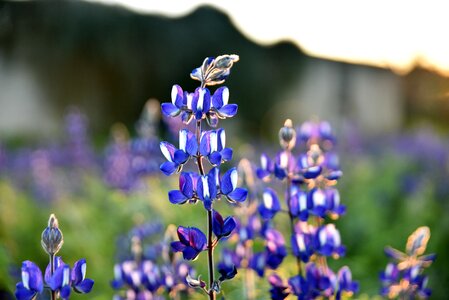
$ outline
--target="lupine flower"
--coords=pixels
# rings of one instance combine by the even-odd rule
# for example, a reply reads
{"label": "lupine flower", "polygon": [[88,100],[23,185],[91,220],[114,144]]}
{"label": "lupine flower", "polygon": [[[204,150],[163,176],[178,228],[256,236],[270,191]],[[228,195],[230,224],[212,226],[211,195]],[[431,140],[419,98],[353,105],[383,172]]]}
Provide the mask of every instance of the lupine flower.
{"label": "lupine flower", "polygon": [[223,264],[219,264],[218,267],[218,271],[220,274],[219,281],[223,281],[232,279],[233,278],[234,278],[237,273],[237,269],[235,265],[230,266]]}
{"label": "lupine flower", "polygon": [[224,237],[228,237],[232,232],[235,229],[236,225],[235,219],[231,216],[227,217],[224,220],[223,218],[216,210],[212,210],[213,217],[212,218],[212,229],[217,239],[220,239]]}
{"label": "lupine flower", "polygon": [[272,219],[275,215],[275,214],[281,210],[281,206],[278,198],[275,191],[274,190],[270,188],[266,188],[263,194],[262,202],[259,206],[258,209],[261,216],[265,219]]}
{"label": "lupine flower", "polygon": [[291,240],[292,251],[295,256],[299,258],[304,262],[308,262],[310,258],[314,252],[313,244],[314,234],[314,228],[305,223],[298,223],[295,229],[295,231],[292,235]]}
{"label": "lupine flower", "polygon": [[30,300],[34,298],[37,294],[42,292],[44,287],[41,270],[40,271],[39,267],[32,262],[27,260],[22,263],[21,273],[22,281],[16,284],[16,288],[15,295],[18,300]]}
{"label": "lupine flower", "polygon": [[223,119],[232,117],[236,115],[238,108],[237,104],[228,104],[229,98],[229,89],[226,87],[221,87],[217,89],[212,97],[212,101],[213,111],[217,114],[219,118]]}
{"label": "lupine flower", "polygon": [[334,224],[328,224],[318,228],[316,235],[316,248],[318,253],[325,256],[343,256],[345,252],[345,247],[341,245],[341,240],[340,235]]}
{"label": "lupine flower", "polygon": [[212,168],[207,175],[200,176],[197,183],[197,192],[198,198],[202,201],[204,206],[207,210],[211,210],[213,201],[217,196],[217,186],[216,173],[218,169]]}
{"label": "lupine flower", "polygon": [[58,291],[60,295],[61,298],[65,300],[69,298],[71,292],[70,279],[70,266],[65,264],[61,264],[55,270],[48,280],[47,283],[52,291]]}
{"label": "lupine flower", "polygon": [[194,134],[189,131],[184,129],[179,132],[179,149],[167,142],[160,142],[160,149],[164,156],[168,161],[164,163],[160,166],[161,171],[167,176],[172,174],[181,170],[183,165],[187,162],[190,157],[197,154],[198,145]]}
{"label": "lupine flower", "polygon": [[316,188],[313,189],[308,192],[308,200],[310,204],[309,204],[311,208],[311,212],[315,215],[324,218],[327,210],[326,194],[324,190]]}
{"label": "lupine flower", "polygon": [[221,129],[208,131],[203,132],[201,136],[200,147],[200,151],[201,155],[207,157],[210,163],[215,166],[220,166],[221,163],[232,159],[232,149],[228,148],[225,148],[225,144],[226,138],[224,129],[219,128]]}
{"label": "lupine flower", "polygon": [[86,278],[85,279],[86,273],[86,261],[85,259],[81,259],[74,263],[71,275],[71,284],[75,292],[80,293],[89,293],[91,290],[93,286],[94,282],[92,279]]}
{"label": "lupine flower", "polygon": [[267,253],[265,252],[257,252],[259,253],[254,253],[254,255],[250,258],[249,263],[249,267],[257,273],[259,277],[263,277],[264,275],[266,265],[267,257]]}
{"label": "lupine flower", "polygon": [[238,172],[236,168],[231,168],[222,176],[220,186],[221,193],[226,196],[227,200],[232,203],[239,202],[243,202],[247,197],[248,193],[246,189],[237,187],[238,177]]}
{"label": "lupine flower", "polygon": [[328,269],[324,271],[320,270],[314,263],[308,263],[306,266],[306,275],[304,279],[300,274],[289,279],[289,284],[294,295],[298,296],[298,299],[314,299],[320,296],[329,297],[334,293],[333,287],[331,283],[332,276],[336,276]]}
{"label": "lupine flower", "polygon": [[352,280],[352,274],[349,268],[350,267],[344,266],[338,272],[337,276],[338,284],[337,299],[341,297],[342,294],[347,294],[345,295],[351,296],[358,291],[359,287],[358,283],[353,281]]}
{"label": "lupine flower", "polygon": [[270,158],[269,156],[264,153],[260,157],[261,167],[256,169],[256,174],[259,179],[267,180],[270,175],[274,173],[274,167],[275,169],[274,163]]}
{"label": "lupine flower", "polygon": [[276,300],[282,300],[289,296],[289,286],[283,282],[282,278],[278,275],[274,273],[268,277],[268,282],[270,283],[271,287],[269,291],[271,296],[271,299]]}
{"label": "lupine flower", "polygon": [[180,241],[176,241],[171,243],[172,250],[175,252],[182,252],[184,259],[189,260],[195,260],[200,252],[204,251],[207,247],[207,240],[205,235],[202,231],[197,228],[193,227],[187,227],[179,226],[177,232]]}
{"label": "lupine flower", "polygon": [[184,96],[184,93],[182,89],[179,85],[173,85],[171,92],[171,101],[173,102],[162,103],[161,106],[162,113],[167,116],[174,117],[178,116],[181,112],[183,108],[186,104],[186,100]]}
{"label": "lupine flower", "polygon": [[306,192],[298,188],[299,189],[292,188],[291,193],[289,209],[290,207],[290,213],[293,217],[297,217],[298,218],[302,221],[307,221],[309,217],[309,209],[311,209],[309,202],[308,195]]}
{"label": "lupine flower", "polygon": [[275,269],[281,264],[283,260],[287,255],[287,250],[285,245],[285,241],[281,233],[274,229],[268,229],[265,234],[266,242],[266,251],[267,255],[266,260],[266,265],[273,269]]}
{"label": "lupine flower", "polygon": [[169,201],[174,204],[183,204],[189,201],[195,203],[197,200],[193,199],[195,194],[198,181],[198,174],[191,172],[181,172],[179,179],[179,190],[175,190],[169,191],[168,195],[169,197]]}

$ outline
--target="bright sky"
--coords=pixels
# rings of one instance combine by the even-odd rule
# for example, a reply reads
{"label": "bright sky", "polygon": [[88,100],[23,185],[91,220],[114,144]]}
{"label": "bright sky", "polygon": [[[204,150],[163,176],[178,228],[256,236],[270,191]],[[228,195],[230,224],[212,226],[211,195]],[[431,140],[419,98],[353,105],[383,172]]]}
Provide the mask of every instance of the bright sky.
{"label": "bright sky", "polygon": [[263,44],[268,44],[283,40],[290,40],[298,44],[307,54],[319,57],[391,68],[399,72],[407,72],[417,60],[421,65],[433,68],[449,76],[449,2],[433,0],[349,0],[345,1],[299,0],[252,1],[246,0],[216,0],[212,1],[198,0],[89,0],[91,1],[116,4],[144,13],[160,13],[175,17],[187,14],[203,3],[219,8],[228,13],[232,21],[248,38]]}

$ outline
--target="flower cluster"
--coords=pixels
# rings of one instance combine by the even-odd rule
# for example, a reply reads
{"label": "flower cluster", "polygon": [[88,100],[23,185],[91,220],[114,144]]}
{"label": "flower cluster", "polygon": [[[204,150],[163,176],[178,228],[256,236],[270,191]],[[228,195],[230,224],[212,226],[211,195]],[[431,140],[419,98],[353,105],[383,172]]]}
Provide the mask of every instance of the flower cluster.
{"label": "flower cluster", "polygon": [[427,286],[428,277],[423,274],[424,269],[432,264],[436,257],[436,254],[423,255],[426,249],[430,236],[430,229],[427,227],[418,227],[409,237],[406,246],[406,251],[405,253],[390,247],[385,248],[385,254],[395,261],[387,264],[385,271],[380,274],[380,279],[382,283],[381,295],[391,299],[397,298],[406,299],[416,299],[414,298],[426,299],[431,295],[431,291]]}
{"label": "flower cluster", "polygon": [[186,277],[195,276],[195,270],[187,263],[176,258],[170,248],[170,242],[173,238],[173,229],[170,225],[163,239],[160,234],[163,225],[156,223],[147,223],[136,227],[130,231],[129,237],[127,245],[131,252],[131,257],[125,255],[123,259],[114,266],[114,279],[111,283],[112,287],[118,292],[113,299],[146,299],[150,300],[159,299],[165,299],[164,294],[171,296],[178,294],[186,294],[190,291]]}
{"label": "flower cluster", "polygon": [[[215,58],[209,57],[205,59],[201,67],[194,69],[191,74],[192,78],[202,83],[193,93],[185,92],[179,85],[174,85],[171,92],[171,102],[161,104],[162,113],[168,117],[180,117],[184,124],[188,124],[194,119],[196,123],[195,132],[185,129],[179,130],[179,142],[177,146],[167,142],[161,142],[160,147],[163,154],[167,161],[161,165],[160,169],[167,176],[180,172],[179,181],[179,190],[173,190],[168,193],[169,201],[174,204],[195,203],[202,202],[207,213],[207,236],[200,228],[179,226],[177,232],[179,241],[175,241],[171,244],[173,251],[182,253],[185,260],[195,260],[203,250],[208,252],[208,259],[209,281],[208,285],[202,280],[189,277],[188,281],[190,286],[203,290],[211,299],[215,299],[216,293],[220,291],[220,285],[222,281],[233,278],[236,273],[236,266],[225,267],[219,266],[220,277],[215,281],[213,254],[214,248],[222,238],[228,237],[236,227],[236,222],[233,216],[224,217],[213,208],[216,201],[225,198],[232,204],[243,202],[247,196],[247,190],[237,187],[238,173],[235,168],[231,168],[222,175],[220,169],[222,164],[232,159],[233,150],[226,147],[226,137],[225,130],[221,128],[206,130],[202,130],[202,121],[206,120],[210,127],[216,128],[219,120],[235,116],[238,108],[236,104],[229,104],[229,89],[221,86],[212,93],[207,87],[223,83],[230,73],[230,69],[239,58],[237,55],[223,55]],[[199,172],[181,172],[190,160],[195,161]],[[211,167],[207,172],[203,164],[203,159],[207,159]]]}
{"label": "flower cluster", "polygon": [[[327,266],[326,257],[339,258],[345,254],[345,248],[342,244],[340,234],[334,224],[327,222],[336,219],[345,213],[345,206],[340,203],[339,192],[334,186],[342,174],[340,169],[337,155],[332,151],[335,141],[330,125],[326,122],[305,122],[296,133],[291,120],[286,120],[284,126],[280,129],[279,138],[282,149],[273,160],[266,154],[261,155],[261,167],[257,169],[257,176],[267,184],[273,177],[285,182],[285,210],[275,189],[268,187],[264,189],[258,209],[260,216],[266,221],[272,223],[276,215],[285,212],[289,215],[291,229],[290,244],[291,253],[296,259],[297,274],[289,279],[287,284],[277,275],[273,274],[269,277],[272,299],[283,299],[291,293],[301,299],[313,299],[319,297],[328,297],[344,293],[350,295],[358,290],[358,284],[352,281],[351,273],[348,267],[344,267],[336,274]],[[296,156],[292,151],[297,144],[300,153]],[[274,269],[269,260],[264,263]],[[277,266],[281,263],[283,258],[281,256]],[[277,237],[277,242],[282,239]],[[260,265],[264,265],[263,260]]]}
{"label": "flower cluster", "polygon": [[155,100],[149,100],[145,105],[144,109],[140,118],[136,124],[137,137],[129,138],[126,127],[120,124],[113,125],[111,132],[111,141],[105,150],[103,170],[104,181],[110,186],[127,192],[141,187],[144,179],[149,176],[159,171],[159,165],[161,161],[159,153],[158,140],[156,133],[158,128],[157,126],[160,111],[158,102]]}
{"label": "flower cluster", "polygon": [[[72,290],[78,293],[89,293],[94,285],[94,281],[85,277],[86,275],[86,263],[85,259],[78,260],[71,268],[69,264],[64,263],[61,257],[55,256],[62,246],[63,242],[63,235],[59,228],[57,218],[52,214],[49,219],[48,226],[43,232],[41,242],[44,249],[50,257],[50,261],[46,269],[43,277],[40,268],[34,263],[27,260],[22,263],[21,273],[22,281],[16,284],[15,297],[20,300],[29,300],[35,298],[37,294],[43,293],[44,287],[50,289],[52,300],[59,298],[64,299],[69,299]],[[44,280],[46,285],[44,286]]]}

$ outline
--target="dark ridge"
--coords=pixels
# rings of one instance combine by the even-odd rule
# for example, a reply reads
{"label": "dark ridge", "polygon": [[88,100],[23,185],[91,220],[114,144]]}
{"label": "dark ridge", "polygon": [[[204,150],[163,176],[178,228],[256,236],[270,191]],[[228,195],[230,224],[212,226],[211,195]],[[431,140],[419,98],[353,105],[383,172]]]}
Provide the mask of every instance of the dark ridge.
{"label": "dark ridge", "polygon": [[228,53],[240,54],[241,59],[227,83],[240,106],[241,118],[250,128],[257,126],[260,116],[265,113],[263,103],[269,102],[297,74],[305,55],[291,43],[281,43],[268,47],[263,47],[246,39],[233,25],[225,14],[211,7],[201,7],[188,16],[176,19],[153,15],[138,14],[119,7],[76,1],[41,1],[37,2],[3,2],[0,6],[2,13],[2,23],[8,24],[0,33],[0,53],[10,62],[24,62],[29,65],[46,94],[48,100],[60,110],[73,103],[87,109],[95,127],[104,133],[114,121],[121,121],[130,126],[138,117],[145,101],[152,96],[164,101],[169,98],[171,86],[176,83],[191,91],[198,85],[189,78],[190,71],[201,63],[205,57]]}

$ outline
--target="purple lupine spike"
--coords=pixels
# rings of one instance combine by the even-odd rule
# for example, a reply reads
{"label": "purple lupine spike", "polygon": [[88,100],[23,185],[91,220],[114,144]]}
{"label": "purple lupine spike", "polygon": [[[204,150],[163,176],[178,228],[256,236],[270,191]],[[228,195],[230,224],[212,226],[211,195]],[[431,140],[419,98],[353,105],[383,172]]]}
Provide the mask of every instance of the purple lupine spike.
{"label": "purple lupine spike", "polygon": [[85,259],[81,259],[77,261],[76,261],[73,267],[71,275],[71,284],[75,292],[80,293],[89,293],[92,289],[94,282],[93,280],[85,277],[86,275],[86,270],[87,266],[86,261]]}
{"label": "purple lupine spike", "polygon": [[222,194],[226,196],[227,200],[232,203],[239,202],[243,202],[247,197],[248,192],[246,189],[237,187],[238,177],[238,172],[236,168],[231,168],[222,176],[221,181],[220,189]]}
{"label": "purple lupine spike", "polygon": [[19,300],[29,300],[34,299],[36,295],[42,292],[44,287],[42,273],[38,266],[32,262],[27,260],[22,263],[21,274],[22,281],[16,284],[15,297]]}
{"label": "purple lupine spike", "polygon": [[271,219],[281,210],[281,206],[278,198],[275,191],[274,190],[270,188],[266,188],[263,194],[263,198],[262,202],[259,206],[258,208],[259,212],[263,219],[267,219],[265,220]]}
{"label": "purple lupine spike", "polygon": [[212,210],[212,229],[217,239],[220,239],[224,237],[228,237],[236,227],[236,223],[235,219],[231,216],[227,217],[224,220],[223,218],[216,210]]}
{"label": "purple lupine spike", "polygon": [[207,247],[207,240],[205,235],[200,229],[193,227],[187,227],[179,226],[177,231],[178,237],[181,241],[176,241],[171,243],[172,250],[175,252],[182,252],[184,259],[189,260],[195,260],[200,252],[204,251]]}

